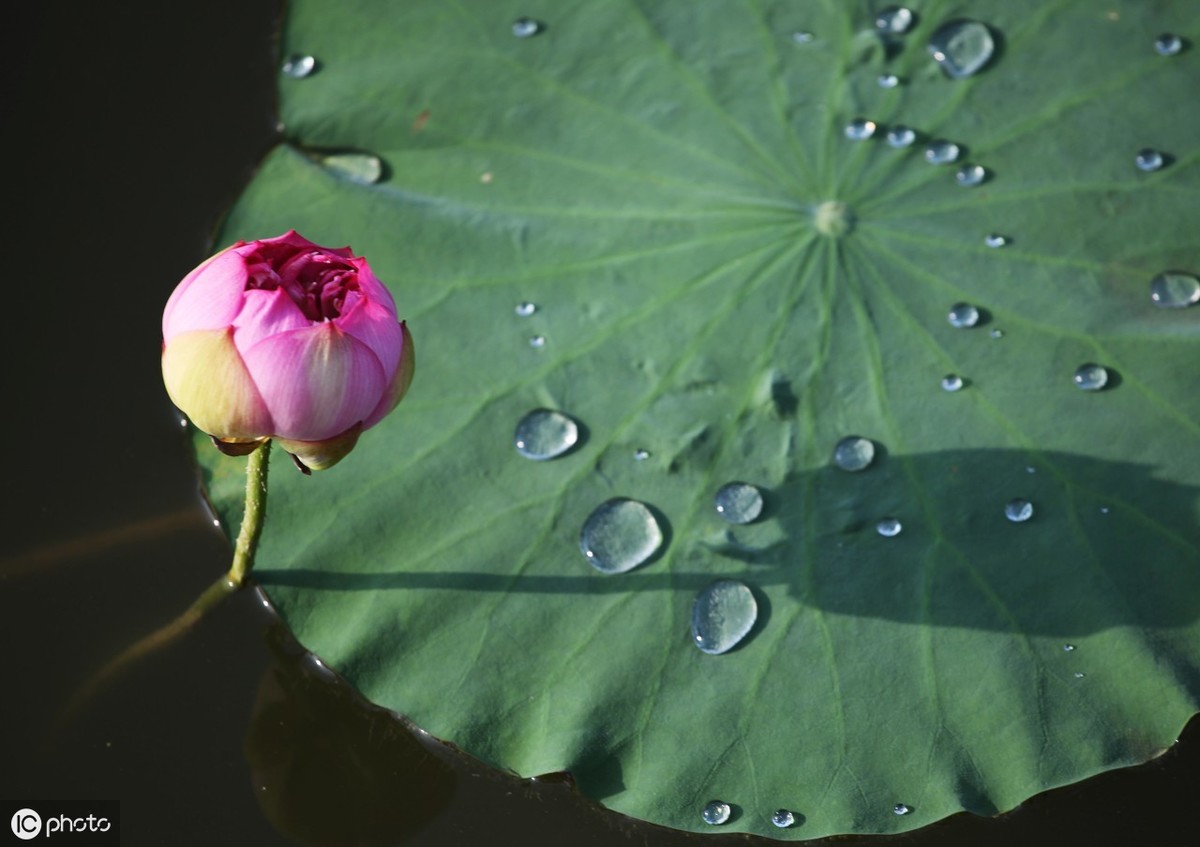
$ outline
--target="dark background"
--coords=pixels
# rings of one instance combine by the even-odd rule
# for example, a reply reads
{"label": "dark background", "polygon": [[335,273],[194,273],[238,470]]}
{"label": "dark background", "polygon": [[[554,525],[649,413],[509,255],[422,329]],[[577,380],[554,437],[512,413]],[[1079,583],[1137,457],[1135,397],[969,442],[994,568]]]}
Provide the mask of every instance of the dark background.
{"label": "dark background", "polygon": [[[15,809],[120,801],[121,843],[128,845],[459,844],[687,845],[769,844],[737,836],[684,836],[604,813],[576,795],[563,777],[530,781],[484,768],[369,706],[308,659],[252,591],[240,593],[173,644],[111,680],[68,716],[63,712],[89,676],[111,656],[179,613],[229,565],[229,546],[204,509],[184,432],[160,385],[160,311],[176,281],[211,252],[214,227],[276,138],[273,100],[279,3],[224,0],[189,3],[139,2],[43,4],[6,14],[0,83],[5,208],[4,231],[4,530],[0,556],[0,844]],[[1194,720],[1181,742],[1156,762],[1048,793],[995,820],[956,817],[908,836],[828,840],[822,844],[911,845],[1200,845],[1200,723]]]}

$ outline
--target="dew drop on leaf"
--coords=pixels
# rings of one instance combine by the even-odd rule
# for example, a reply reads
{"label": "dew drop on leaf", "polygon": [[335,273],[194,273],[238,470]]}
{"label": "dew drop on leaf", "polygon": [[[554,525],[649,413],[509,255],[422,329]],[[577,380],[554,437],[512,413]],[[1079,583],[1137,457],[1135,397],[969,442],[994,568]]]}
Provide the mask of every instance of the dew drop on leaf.
{"label": "dew drop on leaf", "polygon": [[795,43],[802,44],[806,44],[812,42],[815,36],[812,32],[804,31],[797,31],[792,34],[792,39]]}
{"label": "dew drop on leaf", "polygon": [[1159,36],[1154,43],[1154,49],[1159,55],[1166,56],[1174,56],[1181,52],[1183,45],[1183,41],[1178,35],[1167,33]]}
{"label": "dew drop on leaf", "polygon": [[887,143],[894,148],[902,148],[910,146],[916,141],[916,134],[914,130],[906,126],[898,125],[889,130],[886,136]]}
{"label": "dew drop on leaf", "polygon": [[884,537],[894,537],[900,534],[902,530],[902,524],[898,519],[889,517],[881,520],[877,523],[876,529],[878,534]]}
{"label": "dew drop on leaf", "polygon": [[967,78],[981,70],[994,55],[995,43],[989,28],[981,22],[970,20],[955,20],[941,26],[932,34],[927,48],[934,59],[947,75],[955,79]]}
{"label": "dew drop on leaf", "polygon": [[795,822],[795,817],[794,813],[787,809],[778,809],[772,814],[771,821],[773,825],[779,828],[787,828],[793,826]]}
{"label": "dew drop on leaf", "polygon": [[527,38],[536,35],[542,31],[542,24],[533,18],[523,17],[516,20],[512,25],[512,34],[519,38]]}
{"label": "dew drop on leaf", "polygon": [[991,338],[995,339],[999,339],[1004,337],[1004,331],[998,328],[993,328],[989,333]]}
{"label": "dew drop on leaf", "polygon": [[893,35],[904,34],[910,29],[914,21],[914,15],[910,9],[900,6],[890,6],[880,11],[876,17],[875,24],[877,30],[884,34]]}
{"label": "dew drop on leaf", "polygon": [[911,811],[911,807],[902,803],[894,805],[893,810],[894,814],[901,816],[909,814]]}
{"label": "dew drop on leaf", "polygon": [[987,175],[986,169],[979,165],[973,164],[965,164],[956,172],[955,177],[957,184],[963,187],[973,187],[982,184]]}
{"label": "dew drop on leaf", "polygon": [[948,392],[956,392],[963,388],[964,382],[962,378],[955,374],[947,374],[941,381],[941,385],[942,389]]}
{"label": "dew drop on leaf", "polygon": [[1015,498],[1006,503],[1004,510],[1005,517],[1010,521],[1018,523],[1028,521],[1032,516],[1034,512],[1033,504],[1028,500],[1021,498]]}
{"label": "dew drop on leaf", "polygon": [[578,441],[579,431],[576,422],[568,416],[558,411],[546,409],[536,409],[526,414],[518,423],[514,435],[514,445],[520,455],[533,460],[548,460],[561,455],[575,446]]}
{"label": "dew drop on leaf", "polygon": [[732,482],[720,487],[715,496],[715,508],[718,514],[728,522],[738,524],[748,524],[757,519],[762,512],[763,504],[762,493],[756,486],[742,482]]}
{"label": "dew drop on leaf", "polygon": [[613,574],[626,572],[643,563],[657,552],[664,540],[661,528],[655,516],[645,504],[632,499],[614,498],[601,504],[587,518],[581,531],[580,548],[591,565],[601,572]]}
{"label": "dew drop on leaf", "polygon": [[376,183],[382,178],[383,170],[382,161],[376,156],[365,153],[350,152],[346,153],[332,153],[322,157],[321,161],[324,166],[350,181],[364,185],[371,185]]}
{"label": "dew drop on leaf", "polygon": [[317,63],[314,56],[309,55],[293,54],[286,59],[281,68],[282,72],[286,75],[295,79],[302,79],[308,77],[315,71]]}
{"label": "dew drop on leaf", "polygon": [[960,302],[953,305],[947,315],[947,319],[951,326],[957,328],[971,328],[977,325],[980,319],[980,313],[977,307],[971,304],[963,302]]}
{"label": "dew drop on leaf", "polygon": [[872,463],[875,453],[874,443],[869,439],[855,435],[850,435],[839,440],[835,446],[833,454],[833,461],[840,468],[847,471],[855,472],[863,470]]}
{"label": "dew drop on leaf", "polygon": [[1139,150],[1135,157],[1135,164],[1137,168],[1143,171],[1150,172],[1156,171],[1162,168],[1165,163],[1165,158],[1161,152],[1152,148],[1144,148]]}
{"label": "dew drop on leaf", "polygon": [[728,803],[718,800],[713,800],[704,807],[701,813],[701,817],[705,823],[712,825],[718,825],[723,824],[728,821],[731,813],[731,809]]}
{"label": "dew drop on leaf", "polygon": [[887,89],[899,87],[900,81],[899,77],[895,74],[888,73],[880,75],[877,79],[877,82],[880,87]]}
{"label": "dew drop on leaf", "polygon": [[998,248],[1006,246],[1009,242],[1009,239],[1003,235],[994,233],[986,236],[984,240],[986,246],[990,248]]}
{"label": "dew drop on leaf", "polygon": [[529,338],[529,345],[534,348],[537,349],[544,347],[546,340],[544,336],[540,335],[536,335]]}
{"label": "dew drop on leaf", "polygon": [[743,640],[753,627],[757,617],[757,603],[750,588],[740,581],[720,578],[699,591],[693,602],[691,621],[691,630],[694,643],[703,652],[716,655],[727,652]]}
{"label": "dew drop on leaf", "polygon": [[650,451],[640,448],[634,451],[633,457],[635,461],[642,462],[651,457]]}
{"label": "dew drop on leaf", "polygon": [[878,125],[873,121],[863,118],[856,118],[846,125],[844,130],[845,136],[849,139],[858,141],[870,139],[875,133]]}
{"label": "dew drop on leaf", "polygon": [[1064,644],[1062,648],[1064,652],[1072,652],[1076,649],[1074,644],[1066,643],[1068,644]]}
{"label": "dew drop on leaf", "polygon": [[1152,278],[1150,285],[1150,294],[1152,302],[1161,308],[1185,308],[1200,302],[1200,280],[1195,275],[1178,271],[1165,271]]}
{"label": "dew drop on leaf", "polygon": [[527,317],[532,315],[536,312],[537,308],[536,304],[528,301],[525,301],[518,304],[515,308],[515,314],[522,317]]}
{"label": "dew drop on leaf", "polygon": [[960,153],[960,148],[955,142],[941,139],[931,142],[925,151],[925,158],[928,163],[937,165],[953,163],[957,160]]}
{"label": "dew drop on leaf", "polygon": [[1086,363],[1078,367],[1073,376],[1074,384],[1081,389],[1089,391],[1096,391],[1104,388],[1108,381],[1109,375],[1107,369],[1100,365],[1093,363]]}

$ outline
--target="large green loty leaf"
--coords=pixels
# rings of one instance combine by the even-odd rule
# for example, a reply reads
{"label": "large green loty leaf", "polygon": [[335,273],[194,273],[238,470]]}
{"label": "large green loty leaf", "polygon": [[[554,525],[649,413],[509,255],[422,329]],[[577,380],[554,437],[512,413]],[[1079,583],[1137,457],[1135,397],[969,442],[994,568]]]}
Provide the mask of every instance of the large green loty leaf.
{"label": "large green loty leaf", "polygon": [[[1171,743],[1200,697],[1200,389],[1200,308],[1158,308],[1149,295],[1156,273],[1200,270],[1200,112],[1194,106],[1200,71],[1193,44],[1164,57],[1153,46],[1160,33],[1200,34],[1200,9],[1190,2],[923,2],[909,33],[881,39],[874,4],[858,2],[294,2],[285,20],[283,51],[317,58],[309,77],[279,79],[286,142],[272,152],[224,225],[222,244],[296,229],[320,243],[353,245],[391,286],[416,340],[418,368],[410,396],[335,469],[306,478],[277,461],[257,576],[300,639],[371,698],[489,761],[527,775],[568,768],[587,792],[619,811],[684,830],[749,831],[784,838],[911,829],[963,809],[992,814],[1047,788],[1151,757]],[[665,539],[656,556],[625,574],[601,574],[581,552],[580,528],[595,507],[616,496],[646,502]],[[689,625],[695,593],[719,577],[745,582],[758,604],[754,627],[731,652],[711,656],[695,647]],[[935,29],[958,17],[986,22],[997,48],[981,71],[960,80],[943,74],[925,47]],[[582,425],[579,444],[552,461],[526,460],[512,446],[517,420],[537,407],[561,410]],[[238,523],[242,462],[200,448],[213,495],[229,523]],[[761,487],[766,509],[753,524],[731,525],[713,508],[716,489],[735,479]],[[833,445],[851,433],[874,442],[875,461],[857,473],[833,465]],[[940,137],[962,146],[958,164],[928,165],[924,145]],[[1072,377],[1084,362],[1107,368],[1107,386],[1085,392]],[[975,327],[953,328],[946,315],[961,300],[981,311]],[[699,814],[713,798],[733,805],[731,820],[713,828]],[[965,161],[987,169],[983,185],[960,187],[954,172]],[[899,124],[919,132],[917,144],[894,149],[883,136]],[[874,138],[849,140],[844,127],[858,117],[878,122]],[[1167,154],[1157,172],[1134,166],[1142,147]],[[1030,520],[1005,519],[1012,498],[1033,503]],[[535,35],[515,37],[512,23],[525,15],[541,23]],[[788,830],[769,822],[780,807],[796,812]],[[903,525],[891,538],[875,529],[887,517]],[[942,389],[945,374],[965,379],[960,391]]]}

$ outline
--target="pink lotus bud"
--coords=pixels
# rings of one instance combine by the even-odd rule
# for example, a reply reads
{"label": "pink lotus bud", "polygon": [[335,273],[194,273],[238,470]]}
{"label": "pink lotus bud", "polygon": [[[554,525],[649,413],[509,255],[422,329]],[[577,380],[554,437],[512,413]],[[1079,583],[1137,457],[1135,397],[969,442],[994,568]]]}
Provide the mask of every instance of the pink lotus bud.
{"label": "pink lotus bud", "polygon": [[279,237],[238,243],[206,260],[179,283],[164,309],[162,367],[166,388],[173,402],[226,453],[247,453],[265,439],[274,439],[306,468],[323,469],[332,466],[353,448],[360,434],[377,423],[394,408],[409,387],[414,366],[411,335],[397,317],[394,300],[363,258],[354,256],[349,248],[325,249],[290,231]]}

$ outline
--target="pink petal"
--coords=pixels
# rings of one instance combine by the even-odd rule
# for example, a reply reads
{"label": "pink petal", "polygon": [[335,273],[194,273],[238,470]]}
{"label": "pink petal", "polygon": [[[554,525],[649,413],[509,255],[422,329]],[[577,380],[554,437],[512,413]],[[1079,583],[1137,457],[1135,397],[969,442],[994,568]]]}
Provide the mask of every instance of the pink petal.
{"label": "pink petal", "polygon": [[390,311],[395,320],[397,312],[394,300],[390,291],[374,274],[365,258],[352,258],[349,263],[358,271],[358,280],[360,288],[367,298],[382,305]]}
{"label": "pink petal", "polygon": [[164,383],[173,402],[203,431],[218,438],[253,439],[269,436],[274,428],[268,409],[233,342],[231,329],[217,330],[198,330],[180,333],[165,345],[162,357]]}
{"label": "pink petal", "polygon": [[338,435],[364,419],[374,410],[387,388],[383,370],[377,358],[363,343],[338,329],[333,322],[319,324],[266,338],[244,353],[246,365],[261,393],[275,425],[275,437],[298,441],[322,441]]}
{"label": "pink petal", "polygon": [[334,254],[347,259],[352,258],[353,252],[349,247],[335,248],[323,247],[305,238],[294,230],[290,230],[285,233],[276,237],[256,240],[260,242],[270,244],[281,243],[296,247],[315,249]]}
{"label": "pink petal", "polygon": [[273,290],[255,289],[244,292],[242,309],[233,321],[233,325],[236,329],[234,340],[239,350],[245,352],[266,337],[307,327],[311,324],[285,289],[278,288]]}
{"label": "pink petal", "polygon": [[350,309],[334,321],[340,329],[360,341],[376,355],[383,369],[385,382],[390,382],[394,376],[399,363],[404,333],[394,314],[384,306],[365,297],[357,300]]}
{"label": "pink petal", "polygon": [[223,251],[200,265],[182,280],[169,299],[163,315],[163,339],[168,343],[178,334],[189,331],[222,329],[231,325],[242,305],[242,295],[247,279],[243,260],[235,248]]}
{"label": "pink petal", "polygon": [[399,365],[381,401],[364,421],[364,430],[373,426],[393,410],[406,393],[411,383],[415,367],[414,348],[411,334],[408,330],[406,324],[400,323],[400,328],[403,335],[403,345]]}

